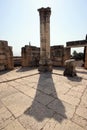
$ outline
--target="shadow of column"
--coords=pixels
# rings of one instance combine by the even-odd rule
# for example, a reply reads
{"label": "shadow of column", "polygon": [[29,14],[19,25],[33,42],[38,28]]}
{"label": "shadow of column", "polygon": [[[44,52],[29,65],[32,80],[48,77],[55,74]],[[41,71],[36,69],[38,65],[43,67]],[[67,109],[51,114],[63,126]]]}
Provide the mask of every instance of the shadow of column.
{"label": "shadow of column", "polygon": [[[52,77],[51,73],[48,72],[40,74],[40,76],[37,87],[36,94],[33,101],[31,106],[24,112],[24,114],[34,117],[37,121],[41,122],[46,118],[53,118],[59,122],[63,122],[61,121],[67,118],[67,117],[65,113],[65,108],[62,102],[58,97],[58,95],[56,91],[54,83]],[[62,118],[55,118],[57,117],[54,115],[58,114],[60,115],[58,116]]]}

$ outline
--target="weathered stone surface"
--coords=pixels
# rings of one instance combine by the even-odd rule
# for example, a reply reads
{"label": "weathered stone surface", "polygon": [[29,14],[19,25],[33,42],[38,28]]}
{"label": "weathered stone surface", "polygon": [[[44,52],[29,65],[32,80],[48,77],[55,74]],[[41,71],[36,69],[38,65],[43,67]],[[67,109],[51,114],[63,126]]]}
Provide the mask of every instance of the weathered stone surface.
{"label": "weathered stone surface", "polygon": [[86,119],[87,121],[87,87],[83,93],[80,104],[79,105],[76,111],[76,114]]}
{"label": "weathered stone surface", "polygon": [[25,129],[24,128],[16,119],[15,121],[13,121],[7,125],[4,129],[5,130],[27,130]]}
{"label": "weathered stone surface", "polygon": [[79,105],[79,106],[76,111],[76,114],[86,119],[87,119],[87,106]]}
{"label": "weathered stone surface", "polygon": [[65,61],[70,59],[71,55],[70,57],[71,52],[71,48],[64,47],[66,48],[64,48],[63,61],[63,66],[64,66]]}
{"label": "weathered stone surface", "polygon": [[[26,95],[32,98],[34,98],[36,93],[36,89],[29,87],[25,85],[26,86],[22,85],[19,84],[18,86],[15,86],[15,88],[22,92]],[[38,96],[39,92],[39,90],[37,93]]]}
{"label": "weathered stone surface", "polygon": [[46,123],[53,115],[54,114],[52,110],[49,109],[43,105],[35,101],[36,102],[33,102],[32,106],[25,111],[24,113],[25,114],[20,117],[19,118],[20,123],[27,129],[30,128],[33,130],[40,130]]}
{"label": "weathered stone surface", "polygon": [[69,104],[63,101],[55,99],[54,101],[48,104],[48,108],[50,108],[54,111],[66,118],[72,118],[73,115],[75,110],[75,106]]}
{"label": "weathered stone surface", "polygon": [[0,75],[0,81],[3,83],[0,83],[0,129],[10,130],[23,130],[42,130],[40,129],[47,130],[86,130],[87,128],[87,77],[87,71],[81,68],[77,70],[78,77],[72,77],[68,78],[64,76],[63,75],[63,69],[59,70],[59,68],[55,70],[54,69],[53,73],[43,73],[37,74],[38,70],[24,71],[25,72],[21,71],[18,72],[19,69],[16,69],[10,72],[6,73]]}
{"label": "weathered stone surface", "polygon": [[0,108],[0,130],[10,123],[11,123],[12,120],[14,120],[14,118],[10,112],[3,106],[4,107]]}
{"label": "weathered stone surface", "polygon": [[[87,45],[85,48],[85,53],[84,51],[85,55],[85,61],[84,66],[87,70]],[[86,42],[87,44],[87,39]]]}
{"label": "weathered stone surface", "polygon": [[22,66],[25,67],[32,66],[33,67],[37,67],[39,65],[40,53],[40,48],[38,47],[33,46],[29,45],[25,45],[25,47],[22,47],[21,51],[22,57]]}
{"label": "weathered stone surface", "polygon": [[[83,128],[78,125],[72,122],[69,120],[64,119],[62,116],[58,115],[57,114],[55,115],[56,120],[54,120],[54,118],[50,119],[46,124],[44,127],[43,130],[84,130]],[[61,122],[61,120],[63,121]],[[56,121],[57,120],[57,121]],[[61,123],[60,122],[61,122]]]}
{"label": "weathered stone surface", "polygon": [[70,104],[75,106],[79,104],[80,100],[79,98],[74,97],[67,94],[65,95],[59,95],[59,97],[61,100],[66,102]]}
{"label": "weathered stone surface", "polygon": [[72,60],[67,60],[65,61],[65,65],[64,76],[68,76],[72,77],[76,76],[75,64],[75,60],[71,59]]}
{"label": "weathered stone surface", "polygon": [[56,91],[58,94],[58,96],[62,94],[66,94],[72,87],[71,85],[65,82],[62,83],[62,85],[61,85],[61,81],[59,79],[59,81],[55,83],[55,87]]}
{"label": "weathered stone surface", "polygon": [[13,64],[13,56],[12,47],[8,46],[8,42],[6,41],[4,41],[0,40],[0,70],[11,69],[13,69],[14,65]]}
{"label": "weathered stone surface", "polygon": [[85,129],[86,130],[87,128],[87,119],[84,118],[76,114],[75,114],[72,120],[74,122]]}
{"label": "weathered stone surface", "polygon": [[[78,91],[79,92],[75,91],[77,89],[73,89],[72,91],[72,88],[69,92],[68,91],[66,95],[70,96],[71,98],[71,96],[74,97],[74,101],[76,99],[79,99],[82,95],[82,93]],[[77,87],[78,89],[78,86]]]}
{"label": "weathered stone surface", "polygon": [[50,20],[51,10],[48,6],[47,8],[42,8],[38,9],[40,17],[40,57],[39,66],[38,70],[42,72],[51,71],[52,71],[52,63],[50,57]]}
{"label": "weathered stone surface", "polygon": [[17,117],[21,115],[32,103],[32,99],[19,92],[14,94],[13,94],[7,97],[2,99],[3,104],[12,112],[15,117]]}
{"label": "weathered stone surface", "polygon": [[0,83],[0,99],[8,97],[9,95],[19,92],[17,90],[10,86],[6,83],[2,83],[1,85]]}
{"label": "weathered stone surface", "polygon": [[[57,45],[55,46],[51,46],[51,55],[52,65],[55,66],[63,66],[64,64],[64,46],[62,45]],[[69,59],[69,58],[68,57],[68,59]]]}
{"label": "weathered stone surface", "polygon": [[54,99],[54,98],[44,93],[40,92],[36,97],[36,101],[40,102],[41,104],[46,105],[53,101]]}
{"label": "weathered stone surface", "polygon": [[[82,84],[78,85],[80,84],[77,85],[72,88],[70,93],[73,92],[74,95],[74,92],[72,91],[74,91],[78,94],[79,94],[83,93],[85,88],[86,88],[86,85],[84,83]],[[83,87],[83,85],[84,85],[84,86]]]}
{"label": "weathered stone surface", "polygon": [[[25,67],[25,66],[28,67],[28,66],[37,67],[39,66],[40,54],[40,48],[28,45],[29,46],[25,45],[25,47],[22,47],[21,51],[22,55],[22,66]],[[51,62],[52,60],[51,64],[54,66],[64,66],[65,59],[66,60],[70,59],[70,48],[64,48],[64,46],[62,45],[58,45],[56,46],[50,46]],[[16,62],[17,64],[21,64],[19,63],[21,62],[19,59],[18,63],[17,63],[17,59],[16,61],[13,62]],[[44,66],[45,69],[47,66]]]}

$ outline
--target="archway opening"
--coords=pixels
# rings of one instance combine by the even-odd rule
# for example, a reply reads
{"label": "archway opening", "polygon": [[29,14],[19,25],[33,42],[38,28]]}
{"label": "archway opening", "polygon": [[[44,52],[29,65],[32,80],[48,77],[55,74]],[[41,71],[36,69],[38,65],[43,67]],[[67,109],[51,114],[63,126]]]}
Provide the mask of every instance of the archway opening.
{"label": "archway opening", "polygon": [[77,64],[77,67],[84,67],[85,56],[84,52],[85,50],[84,49],[86,48],[82,47],[77,47],[79,48],[74,47],[72,48],[71,49],[71,57],[73,60],[74,58]]}

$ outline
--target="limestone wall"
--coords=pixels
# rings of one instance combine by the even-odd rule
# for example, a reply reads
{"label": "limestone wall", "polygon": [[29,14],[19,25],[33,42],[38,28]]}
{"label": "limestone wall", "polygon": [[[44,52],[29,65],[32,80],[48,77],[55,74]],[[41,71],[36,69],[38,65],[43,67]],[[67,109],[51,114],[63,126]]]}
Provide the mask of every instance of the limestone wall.
{"label": "limestone wall", "polygon": [[[39,65],[40,55],[40,48],[33,46],[24,46],[26,47],[22,47],[21,53],[22,55],[22,65],[23,67],[34,66],[38,66]],[[64,58],[64,46],[60,45],[62,46],[52,46],[51,49],[51,55],[52,65],[55,66],[63,66],[64,62],[63,60],[64,60],[63,56]]]}
{"label": "limestone wall", "polygon": [[13,58],[12,47],[8,46],[8,42],[6,41],[4,41],[0,40],[0,70],[3,70],[8,69],[6,70],[11,69],[15,68],[12,66],[14,66],[13,62]]}
{"label": "limestone wall", "polygon": [[63,63],[64,64],[66,60],[69,60],[71,56],[70,57],[71,53],[71,48],[69,48],[65,47],[64,50]]}
{"label": "limestone wall", "polygon": [[15,56],[13,57],[14,63],[14,67],[21,66],[21,62],[22,60],[21,56]]}
{"label": "limestone wall", "polygon": [[26,44],[24,48],[23,46],[21,51],[22,61],[22,65],[23,67],[34,66],[38,66],[39,65],[40,53],[40,48],[33,46],[29,46],[27,45],[26,47]]}
{"label": "limestone wall", "polygon": [[52,46],[51,49],[51,55],[52,65],[55,66],[63,66],[63,62],[64,50],[64,46],[60,45],[61,46]]}
{"label": "limestone wall", "polygon": [[85,48],[85,61],[84,66],[86,70],[87,68],[87,45]]}

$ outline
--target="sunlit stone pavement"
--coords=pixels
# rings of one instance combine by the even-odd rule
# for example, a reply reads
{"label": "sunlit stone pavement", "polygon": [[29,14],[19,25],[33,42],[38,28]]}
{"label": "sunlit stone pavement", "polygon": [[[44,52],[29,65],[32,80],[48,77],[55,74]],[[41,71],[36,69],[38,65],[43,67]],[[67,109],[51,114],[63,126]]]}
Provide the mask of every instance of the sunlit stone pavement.
{"label": "sunlit stone pavement", "polygon": [[37,69],[33,68],[34,69],[26,68],[17,68],[11,71],[4,71],[0,72],[0,130],[87,130],[87,70],[86,70],[82,68],[77,68],[77,77],[64,77],[63,74],[64,69],[62,68],[54,68],[52,73],[39,73]]}

